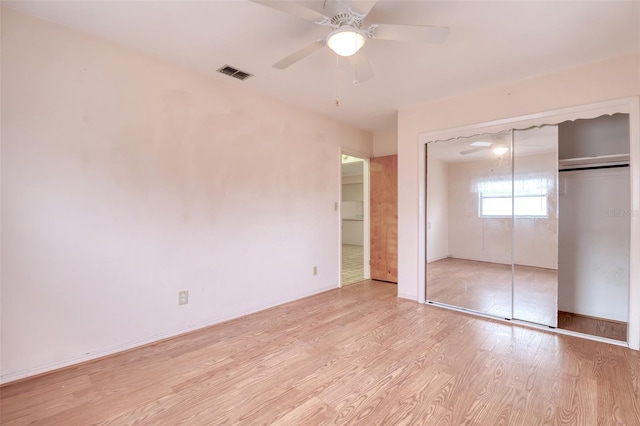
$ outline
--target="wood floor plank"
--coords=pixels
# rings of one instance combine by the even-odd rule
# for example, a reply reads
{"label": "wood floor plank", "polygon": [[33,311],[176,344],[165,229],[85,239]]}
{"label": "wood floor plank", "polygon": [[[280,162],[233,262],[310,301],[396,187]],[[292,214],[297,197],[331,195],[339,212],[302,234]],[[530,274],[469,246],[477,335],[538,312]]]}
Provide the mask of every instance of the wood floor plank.
{"label": "wood floor plank", "polygon": [[0,423],[4,425],[127,425],[131,424],[212,425],[299,424],[312,425],[355,424],[432,425],[601,425],[640,425],[640,353],[629,349],[499,322],[396,298],[396,285],[370,281],[328,292],[194,332],[173,339],[31,379],[0,387]]}
{"label": "wood floor plank", "polygon": [[627,323],[599,318],[590,317],[573,313],[558,311],[558,327],[563,329],[591,335],[609,338],[622,341],[627,341]]}

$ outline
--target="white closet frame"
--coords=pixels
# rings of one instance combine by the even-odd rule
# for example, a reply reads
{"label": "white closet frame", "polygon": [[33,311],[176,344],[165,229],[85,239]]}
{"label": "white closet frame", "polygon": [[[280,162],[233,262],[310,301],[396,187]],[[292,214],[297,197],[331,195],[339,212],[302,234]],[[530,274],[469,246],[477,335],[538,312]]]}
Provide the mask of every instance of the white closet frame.
{"label": "white closet frame", "polygon": [[[634,96],[601,102],[552,110],[538,113],[424,133],[419,134],[420,153],[419,166],[419,186],[418,191],[420,216],[418,253],[420,258],[418,274],[419,282],[425,284],[419,286],[419,303],[425,303],[426,299],[426,174],[426,144],[431,141],[444,141],[452,139],[499,132],[512,129],[520,130],[543,125],[553,125],[578,119],[590,119],[605,115],[620,113],[629,114],[630,144],[630,248],[628,341],[624,342],[576,333],[565,330],[555,329],[558,333],[576,335],[588,339],[623,345],[635,350],[640,350],[640,97]],[[533,324],[512,320],[511,322],[538,328]]]}

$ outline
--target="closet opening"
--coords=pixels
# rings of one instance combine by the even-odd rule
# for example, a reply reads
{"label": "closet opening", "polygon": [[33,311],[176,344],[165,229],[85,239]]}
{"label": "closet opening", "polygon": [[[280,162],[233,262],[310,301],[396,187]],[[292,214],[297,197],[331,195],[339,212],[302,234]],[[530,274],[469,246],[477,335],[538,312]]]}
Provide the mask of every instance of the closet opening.
{"label": "closet opening", "polygon": [[627,342],[629,292],[630,236],[630,188],[629,157],[630,151],[629,114],[613,114],[590,119],[582,119],[559,124],[559,183],[561,189],[559,199],[559,238],[558,327],[562,329]]}

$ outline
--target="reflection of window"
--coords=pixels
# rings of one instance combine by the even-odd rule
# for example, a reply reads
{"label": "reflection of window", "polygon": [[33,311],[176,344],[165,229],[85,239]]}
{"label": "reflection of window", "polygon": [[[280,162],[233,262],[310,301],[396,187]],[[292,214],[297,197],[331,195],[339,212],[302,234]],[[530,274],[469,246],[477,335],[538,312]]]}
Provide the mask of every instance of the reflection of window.
{"label": "reflection of window", "polygon": [[548,217],[547,207],[547,196],[550,188],[556,186],[553,177],[535,174],[512,178],[507,175],[481,179],[473,183],[472,190],[479,193],[479,216],[487,218],[496,217],[512,217],[512,206],[516,217]]}
{"label": "reflection of window", "polygon": [[[513,200],[514,215],[522,217],[547,217],[547,196],[537,191],[515,194]],[[510,217],[512,214],[512,198],[510,193],[492,193],[480,192],[479,213],[480,217]]]}

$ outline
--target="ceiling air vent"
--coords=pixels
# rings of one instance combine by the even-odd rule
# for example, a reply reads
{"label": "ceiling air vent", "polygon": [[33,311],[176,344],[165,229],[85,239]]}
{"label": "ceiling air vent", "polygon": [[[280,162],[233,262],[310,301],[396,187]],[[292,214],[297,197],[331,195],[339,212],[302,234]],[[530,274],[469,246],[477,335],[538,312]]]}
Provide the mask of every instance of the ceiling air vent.
{"label": "ceiling air vent", "polygon": [[224,65],[224,66],[218,69],[217,71],[221,73],[225,74],[240,80],[245,80],[250,77],[254,75],[237,69],[228,65]]}

